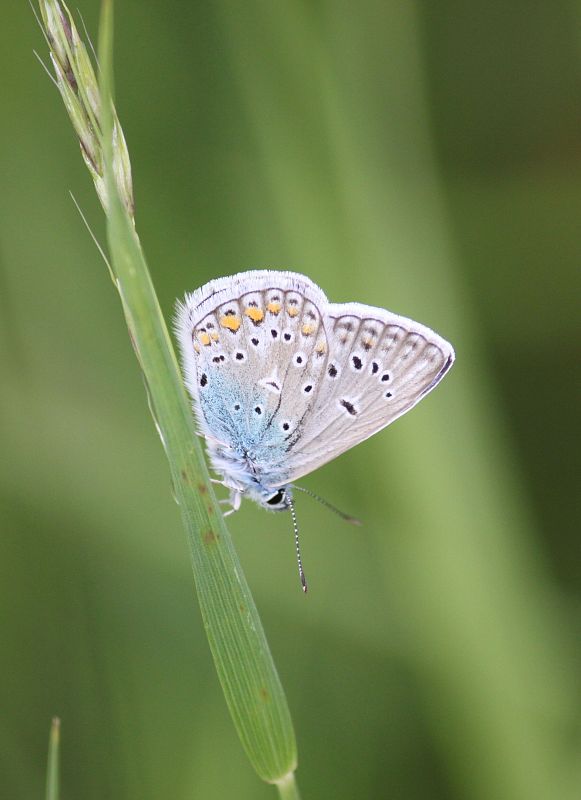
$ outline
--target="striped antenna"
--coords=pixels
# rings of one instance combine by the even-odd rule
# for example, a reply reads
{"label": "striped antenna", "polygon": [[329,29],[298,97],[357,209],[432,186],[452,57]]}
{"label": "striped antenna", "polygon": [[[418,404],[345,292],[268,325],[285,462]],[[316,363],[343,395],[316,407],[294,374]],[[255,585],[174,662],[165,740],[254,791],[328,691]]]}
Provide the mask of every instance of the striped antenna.
{"label": "striped antenna", "polygon": [[323,505],[343,519],[344,521],[357,526],[362,526],[362,521],[343,512],[328,501],[308,489],[293,484],[292,488],[308,495]]}
{"label": "striped antenna", "polygon": [[297,519],[293,499],[287,496],[287,501],[291,514],[293,524],[295,545],[296,555],[300,579],[303,591],[306,593],[308,588],[306,579],[303,568],[299,542],[299,535]]}

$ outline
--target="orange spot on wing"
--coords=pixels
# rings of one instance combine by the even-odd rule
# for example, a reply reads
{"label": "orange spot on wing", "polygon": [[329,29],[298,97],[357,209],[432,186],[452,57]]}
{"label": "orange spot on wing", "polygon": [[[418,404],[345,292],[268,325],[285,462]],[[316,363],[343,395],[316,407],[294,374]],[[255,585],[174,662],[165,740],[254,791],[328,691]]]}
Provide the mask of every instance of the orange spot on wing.
{"label": "orange spot on wing", "polygon": [[313,334],[317,328],[313,325],[308,323],[306,323],[302,325],[301,331],[304,336],[309,336]]}
{"label": "orange spot on wing", "polygon": [[277,302],[271,302],[267,304],[267,308],[270,313],[274,315],[278,315],[281,309],[281,304]]}
{"label": "orange spot on wing", "polygon": [[233,332],[237,332],[240,327],[241,323],[240,317],[233,315],[226,315],[220,318],[220,324],[221,326],[230,330]]}
{"label": "orange spot on wing", "polygon": [[211,341],[209,334],[205,333],[200,333],[199,336],[199,340],[202,345],[206,346],[210,345]]}
{"label": "orange spot on wing", "polygon": [[251,306],[246,308],[244,312],[246,316],[247,316],[255,323],[261,322],[264,318],[264,311],[256,307]]}
{"label": "orange spot on wing", "polygon": [[290,317],[296,317],[299,313],[299,309],[293,306],[289,306],[287,309],[287,312]]}

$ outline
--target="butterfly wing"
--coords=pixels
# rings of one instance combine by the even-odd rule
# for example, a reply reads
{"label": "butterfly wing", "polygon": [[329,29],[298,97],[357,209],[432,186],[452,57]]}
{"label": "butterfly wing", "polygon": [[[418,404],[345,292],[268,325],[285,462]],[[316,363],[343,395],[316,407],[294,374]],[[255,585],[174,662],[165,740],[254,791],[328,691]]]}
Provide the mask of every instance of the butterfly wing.
{"label": "butterfly wing", "polygon": [[384,310],[359,304],[330,305],[323,292],[305,276],[293,272],[249,271],[208,283],[186,298],[178,308],[176,331],[179,336],[187,382],[203,433],[250,459],[252,472],[264,485],[275,488],[305,475],[394,421],[434,388],[454,361],[452,347],[428,328]]}
{"label": "butterfly wing", "polygon": [[203,433],[241,454],[251,462],[253,474],[271,484],[275,478],[283,482],[287,469],[286,453],[313,405],[314,389],[325,368],[327,345],[320,309],[328,305],[324,294],[309,279],[295,273],[271,271],[253,271],[210,282],[185,298],[185,302],[179,305],[176,323],[188,389],[194,400],[199,423]]}
{"label": "butterfly wing", "polygon": [[312,411],[304,422],[299,436],[288,454],[289,472],[287,482],[298,479],[384,428],[413,407],[436,386],[453,364],[455,355],[451,345],[425,326],[382,309],[353,303],[341,305],[329,305],[323,318],[329,350],[322,381],[318,384]]}

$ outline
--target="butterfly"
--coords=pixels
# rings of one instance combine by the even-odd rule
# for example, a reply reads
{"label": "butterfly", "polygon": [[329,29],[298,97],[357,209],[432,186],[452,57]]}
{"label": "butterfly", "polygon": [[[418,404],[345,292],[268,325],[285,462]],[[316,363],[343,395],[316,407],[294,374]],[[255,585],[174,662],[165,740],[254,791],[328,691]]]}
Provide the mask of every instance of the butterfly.
{"label": "butterfly", "polygon": [[191,395],[200,433],[205,437],[210,463],[230,492],[231,513],[239,508],[245,496],[268,510],[292,512],[301,583],[306,592],[293,499],[294,482],[390,424],[413,407],[437,385],[455,361],[453,346],[427,327],[383,309],[357,303],[331,304],[319,286],[303,275],[288,271],[261,270],[244,272],[210,281],[177,304],[175,328],[180,347],[187,389]]}

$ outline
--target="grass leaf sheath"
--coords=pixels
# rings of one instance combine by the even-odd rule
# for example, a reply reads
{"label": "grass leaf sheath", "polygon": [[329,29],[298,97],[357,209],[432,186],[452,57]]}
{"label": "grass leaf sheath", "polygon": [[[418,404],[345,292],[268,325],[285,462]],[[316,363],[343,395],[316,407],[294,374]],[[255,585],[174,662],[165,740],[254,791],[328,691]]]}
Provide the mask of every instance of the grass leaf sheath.
{"label": "grass leaf sheath", "polygon": [[108,243],[116,286],[119,292],[132,343],[146,379],[152,409],[170,466],[175,493],[190,546],[193,570],[203,620],[215,665],[233,721],[248,757],[261,778],[277,784],[282,797],[298,797],[293,774],[296,767],[296,743],[287,703],[253,600],[211,486],[178,365],[134,225],[134,205],[129,154],[113,103],[113,70],[112,65],[113,9],[111,0],[103,1],[98,48],[100,68],[98,82],[88,54],[66,5],[56,0],[40,0],[41,15],[58,86],[81,145],[81,150],[107,217]]}

